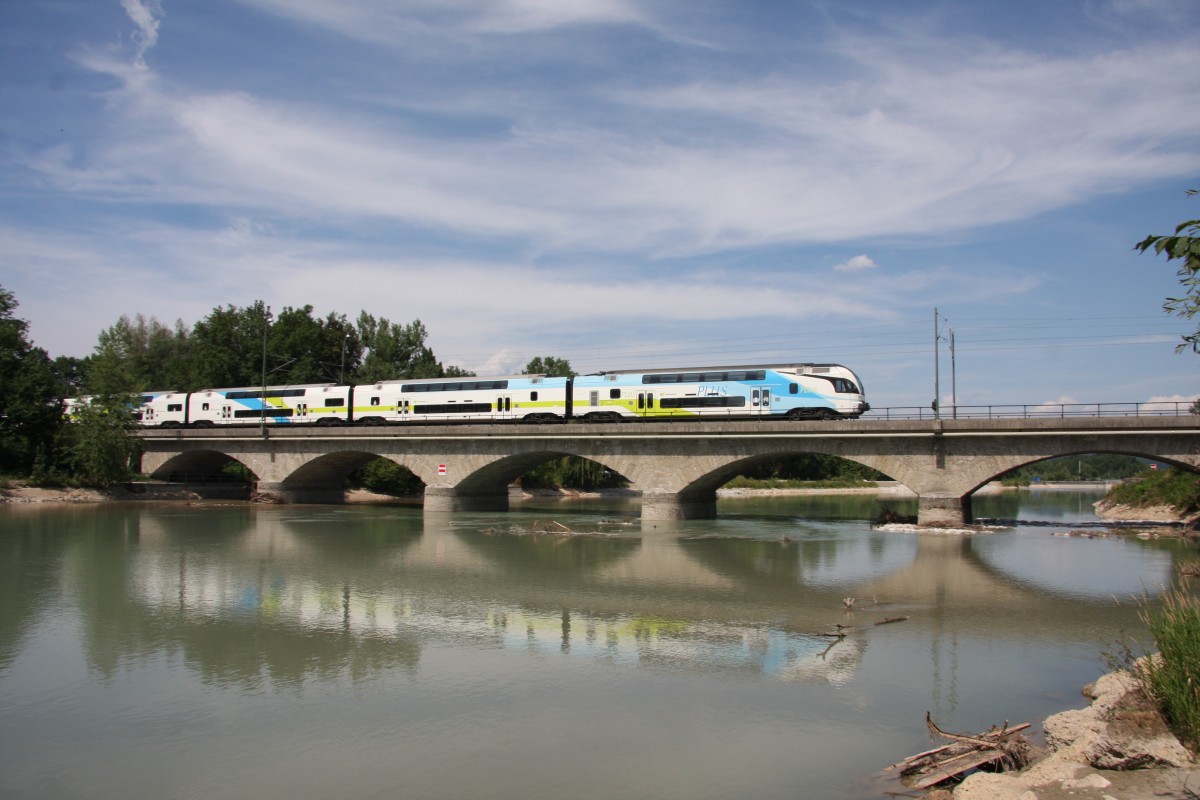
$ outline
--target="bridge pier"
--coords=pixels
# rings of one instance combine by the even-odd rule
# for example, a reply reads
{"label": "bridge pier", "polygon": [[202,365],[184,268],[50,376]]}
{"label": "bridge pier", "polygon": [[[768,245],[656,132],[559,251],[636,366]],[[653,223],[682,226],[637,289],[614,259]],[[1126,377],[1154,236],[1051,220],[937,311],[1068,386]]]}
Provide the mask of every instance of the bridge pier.
{"label": "bridge pier", "polygon": [[496,512],[509,510],[509,497],[506,485],[498,491],[465,491],[452,487],[426,486],[424,493],[423,511],[428,513],[479,512]]}
{"label": "bridge pier", "polygon": [[710,519],[716,518],[716,491],[704,493],[676,493],[661,491],[648,491],[643,493],[641,503],[641,519],[646,520],[665,520]]}
{"label": "bridge pier", "polygon": [[313,485],[307,486],[292,486],[281,482],[263,481],[259,480],[255,488],[256,494],[266,500],[272,500],[289,504],[341,504],[345,502],[345,493],[341,486]]}
{"label": "bridge pier", "polygon": [[919,527],[942,528],[952,528],[961,527],[969,523],[972,519],[970,495],[958,496],[940,493],[929,493],[918,495],[918,523]]}

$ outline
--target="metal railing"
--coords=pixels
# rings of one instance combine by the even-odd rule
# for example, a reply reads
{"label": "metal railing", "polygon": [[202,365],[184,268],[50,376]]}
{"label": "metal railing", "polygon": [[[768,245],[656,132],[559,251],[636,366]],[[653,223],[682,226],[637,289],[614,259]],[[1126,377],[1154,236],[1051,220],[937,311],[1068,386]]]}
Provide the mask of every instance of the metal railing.
{"label": "metal railing", "polygon": [[896,420],[931,420],[939,417],[943,419],[1023,419],[1101,417],[1179,417],[1192,415],[1197,402],[1193,400],[1121,403],[1076,403],[1062,404],[1048,403],[1036,404],[964,405],[942,408],[937,416],[932,409],[927,407],[891,407],[875,408],[863,415],[861,419]]}

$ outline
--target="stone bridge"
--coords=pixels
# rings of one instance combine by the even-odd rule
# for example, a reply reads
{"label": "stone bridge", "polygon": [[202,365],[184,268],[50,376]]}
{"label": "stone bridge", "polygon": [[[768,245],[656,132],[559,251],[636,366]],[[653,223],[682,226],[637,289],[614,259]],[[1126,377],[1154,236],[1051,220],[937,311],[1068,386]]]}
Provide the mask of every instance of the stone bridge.
{"label": "stone bridge", "polygon": [[427,512],[508,510],[508,485],[538,464],[566,455],[588,458],[627,478],[642,497],[642,519],[684,519],[716,516],[716,490],[751,465],[782,456],[810,453],[838,456],[875,468],[916,493],[921,526],[955,526],[971,520],[970,496],[976,489],[1014,468],[1048,458],[1089,453],[1116,453],[1150,458],[1200,472],[1200,416],[1155,416],[978,420],[867,420],[832,422],[745,421],[735,422],[643,422],[611,424],[409,426],[381,427],[297,427],[143,431],[143,470],[156,478],[216,472],[232,457],[258,476],[258,490],[288,502],[343,502],[343,479],[355,469],[381,456],[410,470],[425,483],[424,507]]}

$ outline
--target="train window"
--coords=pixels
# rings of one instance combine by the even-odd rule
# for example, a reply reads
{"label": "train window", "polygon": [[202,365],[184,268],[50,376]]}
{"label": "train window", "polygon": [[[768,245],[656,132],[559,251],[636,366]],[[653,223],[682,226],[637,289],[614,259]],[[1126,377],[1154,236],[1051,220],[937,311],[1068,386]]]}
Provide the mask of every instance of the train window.
{"label": "train window", "polygon": [[325,401],[325,407],[340,407],[345,405],[345,401],[344,398],[327,398]]}
{"label": "train window", "polygon": [[618,387],[610,390],[610,399],[619,399],[621,396],[621,391]]}
{"label": "train window", "polygon": [[480,413],[488,413],[492,411],[491,403],[462,403],[460,404],[431,404],[414,406],[412,410],[416,414],[457,414]]}
{"label": "train window", "polygon": [[[264,416],[262,409],[239,409],[234,412],[234,418],[259,418]],[[293,416],[293,409],[281,407],[269,408],[265,416],[273,418]]]}
{"label": "train window", "polygon": [[208,411],[209,409],[209,403],[203,403],[202,406],[202,411]]}
{"label": "train window", "polygon": [[536,391],[531,391],[530,394],[530,401],[537,401],[538,399],[538,392]]}
{"label": "train window", "polygon": [[370,406],[380,406],[380,397],[376,396],[370,397]]}
{"label": "train window", "polygon": [[798,383],[789,383],[789,393],[794,395],[798,393]]}
{"label": "train window", "polygon": [[702,373],[684,373],[679,376],[679,382],[684,382],[688,383],[699,382],[702,380]]}
{"label": "train window", "polygon": [[664,397],[660,399],[660,408],[668,408],[745,407],[745,397],[741,396],[690,396],[672,398]]}
{"label": "train window", "polygon": [[731,381],[741,381],[746,380],[746,372],[742,371],[732,371],[727,373],[726,380]]}
{"label": "train window", "polygon": [[183,408],[182,404],[168,404],[167,411],[170,412],[182,412]]}

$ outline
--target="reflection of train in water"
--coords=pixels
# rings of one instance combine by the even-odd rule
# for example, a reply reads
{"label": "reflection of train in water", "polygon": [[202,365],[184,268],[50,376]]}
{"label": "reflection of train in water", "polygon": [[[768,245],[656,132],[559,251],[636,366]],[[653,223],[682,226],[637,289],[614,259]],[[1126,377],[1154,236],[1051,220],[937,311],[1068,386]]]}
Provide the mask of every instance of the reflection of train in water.
{"label": "reflection of train in water", "polygon": [[856,418],[869,409],[858,377],[848,368],[834,363],[719,367],[672,370],[610,371],[570,378],[533,375],[386,381],[361,385],[324,384],[204,390],[190,393],[153,391],[143,395],[139,418],[142,425],[168,427],[269,424],[368,425],[505,421],[541,422],[588,421],[773,418],[804,419]]}

